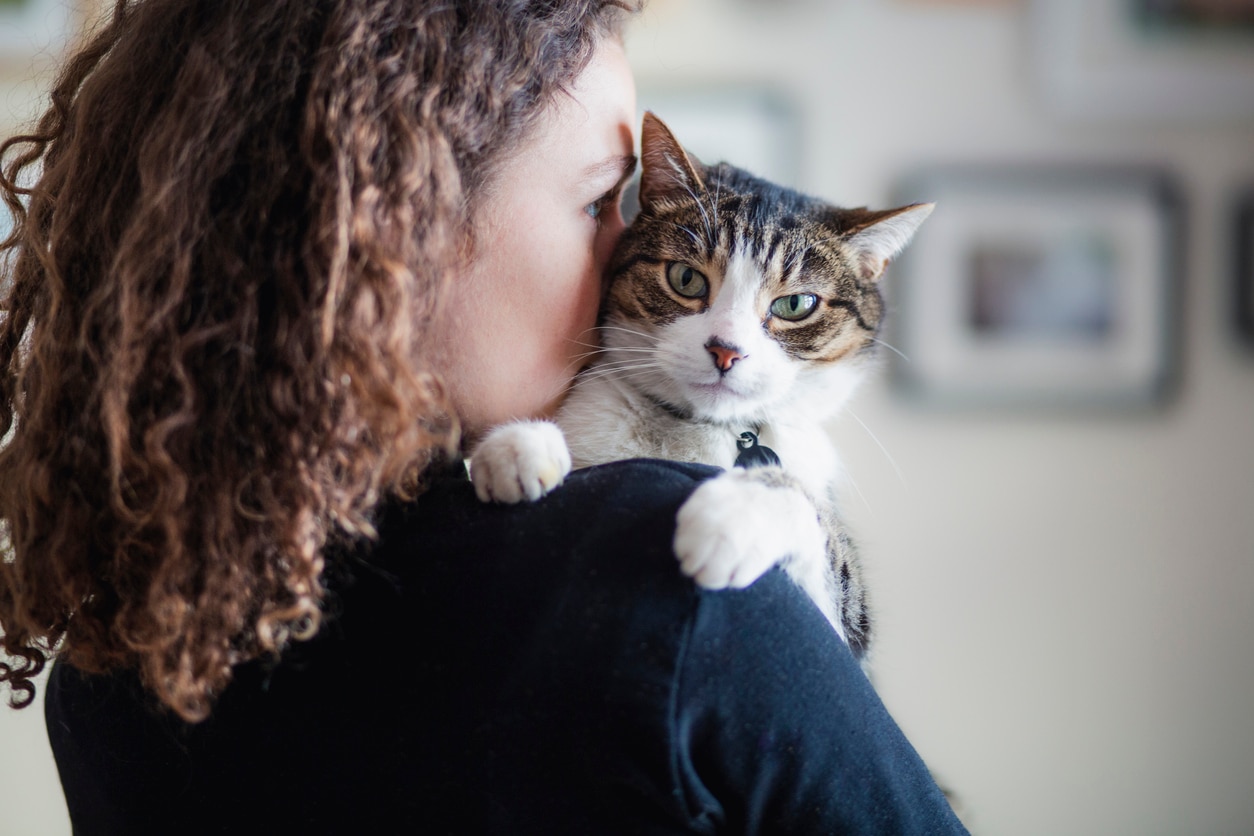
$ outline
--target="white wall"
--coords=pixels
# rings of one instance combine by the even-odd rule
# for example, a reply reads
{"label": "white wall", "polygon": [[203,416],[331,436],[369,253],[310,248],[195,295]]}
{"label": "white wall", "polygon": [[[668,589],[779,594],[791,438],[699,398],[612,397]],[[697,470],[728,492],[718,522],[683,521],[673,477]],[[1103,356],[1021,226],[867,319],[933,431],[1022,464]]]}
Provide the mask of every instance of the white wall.
{"label": "white wall", "polygon": [[[805,189],[846,204],[882,204],[899,174],[921,163],[952,161],[1152,161],[1172,165],[1188,192],[1189,229],[1182,388],[1176,402],[1164,412],[1104,418],[926,412],[902,404],[882,381],[861,392],[853,409],[878,440],[849,418],[834,428],[861,493],[848,508],[870,564],[881,629],[874,677],[888,705],[940,779],[958,794],[963,815],[976,834],[1249,834],[1254,830],[1254,357],[1234,344],[1229,332],[1226,203],[1237,182],[1254,182],[1254,117],[1235,124],[1156,127],[1066,121],[1049,114],[1029,74],[1029,39],[1021,6],[1013,2],[862,0],[655,0],[628,40],[643,92],[706,83],[778,86],[799,106],[803,124],[801,172]],[[39,710],[0,713],[0,834],[62,834],[68,831]],[[29,93],[0,85],[0,124],[30,113]]]}
{"label": "white wall", "polygon": [[43,722],[41,678],[38,684],[40,688],[36,704],[20,711],[7,708],[7,690],[0,704],[0,836],[62,836],[70,833],[69,819]]}
{"label": "white wall", "polygon": [[881,204],[901,174],[921,164],[956,162],[1154,162],[1173,169],[1189,203],[1182,384],[1177,399],[1164,411],[1110,417],[929,411],[908,405],[882,379],[860,392],[852,408],[871,433],[848,417],[833,427],[859,489],[848,505],[871,571],[881,630],[874,678],[887,704],[942,782],[956,791],[963,817],[976,834],[1254,834],[1254,356],[1231,337],[1227,206],[1236,184],[1254,182],[1254,113],[1226,125],[1093,124],[1052,114],[1031,72],[1031,34],[1023,3],[868,0],[656,0],[628,41],[647,108],[651,91],[733,83],[777,86],[801,110],[802,188],[846,205]]}

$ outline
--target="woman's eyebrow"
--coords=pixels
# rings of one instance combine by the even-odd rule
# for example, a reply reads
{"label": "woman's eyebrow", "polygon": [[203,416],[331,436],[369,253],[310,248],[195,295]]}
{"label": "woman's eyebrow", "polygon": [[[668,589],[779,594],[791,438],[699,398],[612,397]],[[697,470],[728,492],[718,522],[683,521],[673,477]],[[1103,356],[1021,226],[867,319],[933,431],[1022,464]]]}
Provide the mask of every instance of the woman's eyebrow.
{"label": "woman's eyebrow", "polygon": [[602,177],[614,173],[619,175],[619,182],[624,181],[634,173],[637,163],[637,157],[633,155],[615,155],[588,166],[584,172],[584,180]]}

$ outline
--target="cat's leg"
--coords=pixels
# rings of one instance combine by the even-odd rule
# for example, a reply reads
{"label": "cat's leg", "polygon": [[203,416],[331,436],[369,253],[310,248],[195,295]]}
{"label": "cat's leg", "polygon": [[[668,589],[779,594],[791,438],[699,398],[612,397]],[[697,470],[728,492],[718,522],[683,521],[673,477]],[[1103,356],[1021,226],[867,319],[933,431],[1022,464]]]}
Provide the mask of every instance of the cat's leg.
{"label": "cat's leg", "polygon": [[514,503],[537,500],[560,485],[571,469],[571,457],[561,430],[553,423],[546,421],[526,421],[502,425],[489,432],[473,451],[470,461],[470,477],[480,500],[486,502]]}
{"label": "cat's leg", "polygon": [[870,629],[861,570],[856,548],[833,511],[813,499],[799,481],[778,466],[733,470],[701,484],[679,511],[674,547],[683,571],[705,588],[746,587],[774,565],[781,564],[790,577],[808,594],[859,659],[865,654]]}
{"label": "cat's leg", "polygon": [[865,661],[869,649],[872,631],[872,621],[859,553],[845,526],[840,521],[831,503],[820,508],[821,519],[827,534],[827,554],[826,573],[831,582],[831,591],[835,598],[840,618],[838,630],[857,659]]}

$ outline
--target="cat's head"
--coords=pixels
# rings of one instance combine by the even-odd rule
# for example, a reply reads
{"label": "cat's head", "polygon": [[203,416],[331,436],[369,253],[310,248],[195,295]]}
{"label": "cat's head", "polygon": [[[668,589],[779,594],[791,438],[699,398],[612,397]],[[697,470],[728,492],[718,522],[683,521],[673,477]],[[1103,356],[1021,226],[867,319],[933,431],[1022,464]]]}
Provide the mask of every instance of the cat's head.
{"label": "cat's head", "polygon": [[760,179],[729,165],[706,166],[687,153],[660,119],[646,113],[642,131],[641,210],[620,243],[610,264],[603,342],[622,377],[655,400],[691,417],[722,422],[762,422],[784,409],[802,409],[822,417],[838,410],[862,376],[884,313],[878,282],[888,262],[902,249],[934,207],[927,203],[886,210],[842,209]]}

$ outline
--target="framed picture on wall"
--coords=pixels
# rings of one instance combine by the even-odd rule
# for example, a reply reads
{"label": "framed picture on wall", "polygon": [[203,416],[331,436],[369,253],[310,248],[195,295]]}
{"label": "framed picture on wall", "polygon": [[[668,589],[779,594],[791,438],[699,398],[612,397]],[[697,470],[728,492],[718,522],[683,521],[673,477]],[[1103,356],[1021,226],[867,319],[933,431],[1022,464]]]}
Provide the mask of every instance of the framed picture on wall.
{"label": "framed picture on wall", "polygon": [[1233,298],[1235,309],[1235,319],[1239,335],[1250,345],[1254,347],[1254,186],[1250,186],[1237,200],[1235,205],[1233,229],[1234,236],[1235,292]]}
{"label": "framed picture on wall", "polygon": [[898,390],[924,402],[957,406],[1019,406],[1057,408],[1105,406],[1147,407],[1165,401],[1175,376],[1182,205],[1172,181],[1158,170],[1106,167],[1014,169],[942,169],[913,176],[900,190],[899,202],[933,201],[938,205],[884,285],[890,301],[888,341],[902,355],[893,357],[892,378]]}
{"label": "framed picture on wall", "polygon": [[1095,119],[1126,118],[1163,121],[1199,119],[1246,118],[1254,111],[1254,3],[1249,0],[1030,0],[1034,71],[1048,100],[1062,112]]}

